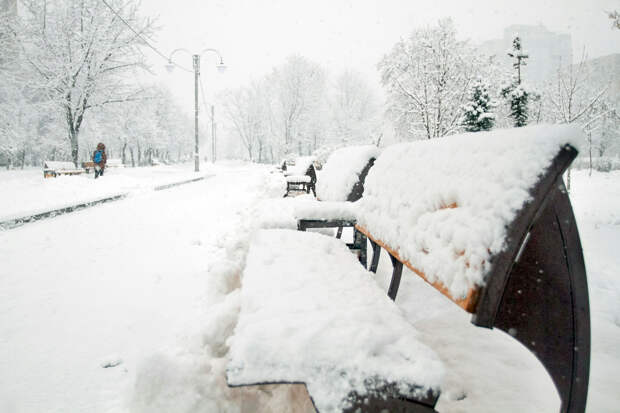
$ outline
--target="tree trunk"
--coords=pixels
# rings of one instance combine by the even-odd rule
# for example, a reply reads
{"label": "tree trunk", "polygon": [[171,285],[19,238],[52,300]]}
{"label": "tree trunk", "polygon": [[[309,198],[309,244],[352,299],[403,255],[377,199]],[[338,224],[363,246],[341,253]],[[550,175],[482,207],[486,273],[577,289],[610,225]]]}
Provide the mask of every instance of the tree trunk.
{"label": "tree trunk", "polygon": [[71,158],[76,168],[78,167],[79,153],[78,132],[70,128],[69,134],[69,138],[71,149]]}
{"label": "tree trunk", "polygon": [[133,147],[130,147],[129,149],[130,153],[132,168],[135,168],[135,160]]}
{"label": "tree trunk", "polygon": [[126,165],[126,154],[127,142],[124,142],[122,147],[121,156],[123,166],[125,163]]}
{"label": "tree trunk", "polygon": [[593,175],[592,174],[592,137],[591,130],[588,134],[589,152],[589,176]]}

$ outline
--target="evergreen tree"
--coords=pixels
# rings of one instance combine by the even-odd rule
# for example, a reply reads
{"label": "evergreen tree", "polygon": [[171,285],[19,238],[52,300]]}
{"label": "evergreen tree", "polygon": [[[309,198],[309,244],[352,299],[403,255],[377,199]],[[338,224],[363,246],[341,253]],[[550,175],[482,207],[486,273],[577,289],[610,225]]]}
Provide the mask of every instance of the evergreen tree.
{"label": "evergreen tree", "polygon": [[518,35],[514,37],[512,50],[507,53],[509,57],[514,59],[513,67],[517,70],[516,76],[512,79],[511,83],[502,88],[501,95],[508,101],[510,108],[510,115],[514,120],[514,127],[520,127],[525,126],[528,122],[528,105],[531,93],[522,85],[521,76],[521,67],[526,65],[526,60],[530,57],[522,48],[521,40]]}
{"label": "evergreen tree", "polygon": [[496,104],[492,99],[489,94],[487,85],[479,77],[470,90],[468,102],[463,107],[462,125],[464,126],[466,131],[471,132],[485,131],[493,128],[495,121],[495,115],[492,111]]}

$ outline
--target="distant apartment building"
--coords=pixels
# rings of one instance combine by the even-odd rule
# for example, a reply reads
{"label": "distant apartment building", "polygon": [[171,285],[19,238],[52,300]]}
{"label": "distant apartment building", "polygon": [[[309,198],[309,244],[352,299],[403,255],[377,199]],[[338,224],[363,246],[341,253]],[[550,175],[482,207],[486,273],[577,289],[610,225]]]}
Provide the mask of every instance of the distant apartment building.
{"label": "distant apartment building", "polygon": [[529,83],[542,84],[554,75],[560,65],[565,66],[573,64],[572,41],[570,35],[551,32],[541,25],[511,25],[504,30],[503,38],[484,42],[479,46],[482,51],[490,55],[495,55],[499,62],[505,62],[507,66],[511,63],[511,59],[507,56],[507,51],[511,49],[513,39],[517,33],[521,38],[524,49],[530,56],[523,70],[525,78]]}

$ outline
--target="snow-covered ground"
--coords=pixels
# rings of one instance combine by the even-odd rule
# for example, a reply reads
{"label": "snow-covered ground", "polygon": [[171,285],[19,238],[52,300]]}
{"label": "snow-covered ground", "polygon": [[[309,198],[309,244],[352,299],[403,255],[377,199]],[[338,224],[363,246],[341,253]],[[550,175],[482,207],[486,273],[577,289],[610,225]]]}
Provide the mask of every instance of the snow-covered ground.
{"label": "snow-covered ground", "polygon": [[[294,200],[261,202],[282,195],[284,182],[260,166],[230,164],[211,168],[211,179],[160,192],[139,191],[124,201],[99,206],[0,233],[0,412],[236,412],[309,411],[307,396],[300,386],[269,386],[262,389],[230,389],[225,385],[226,341],[234,328],[239,308],[238,282],[251,233],[260,225],[269,226],[291,221],[283,215]],[[473,327],[467,314],[411,274],[405,273],[397,302],[421,334],[421,339],[438,353],[446,365],[446,382],[437,409],[442,412],[556,412],[560,404],[552,383],[534,356],[504,333]],[[616,412],[620,399],[620,280],[616,269],[620,267],[620,172],[588,176],[586,171],[573,171],[571,195],[580,230],[588,272],[592,318],[592,355],[588,412]],[[16,199],[11,215],[38,207],[32,172],[2,172],[0,180],[3,195],[0,215],[9,214],[5,199]],[[386,284],[390,268],[384,256],[376,278],[380,284]],[[112,183],[113,173],[101,179],[83,185]],[[82,195],[79,185],[67,193]],[[143,182],[157,180],[146,172]],[[53,182],[61,186],[64,177]]]}
{"label": "snow-covered ground", "polygon": [[208,173],[211,164],[204,164],[198,174],[194,172],[192,164],[134,168],[107,168],[104,176],[100,179],[95,180],[93,173],[74,176],[60,176],[56,178],[44,178],[41,168],[23,170],[0,170],[0,193],[2,197],[0,204],[0,222],[9,219],[63,207],[86,201],[90,201],[122,193],[134,193],[152,189],[156,186],[194,178]]}

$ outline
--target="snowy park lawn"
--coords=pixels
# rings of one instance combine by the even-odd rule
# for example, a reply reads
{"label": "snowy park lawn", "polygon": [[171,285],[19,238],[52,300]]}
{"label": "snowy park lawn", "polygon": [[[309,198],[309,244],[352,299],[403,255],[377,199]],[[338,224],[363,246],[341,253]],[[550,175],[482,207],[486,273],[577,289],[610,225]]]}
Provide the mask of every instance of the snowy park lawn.
{"label": "snowy park lawn", "polygon": [[[227,343],[238,318],[240,296],[238,287],[250,237],[260,225],[265,226],[298,200],[277,200],[285,191],[284,179],[263,166],[227,164],[210,168],[213,178],[160,192],[140,190],[193,175],[163,167],[115,171],[97,181],[84,177],[43,180],[40,171],[0,172],[1,215],[20,214],[67,199],[82,200],[84,196],[102,196],[117,183],[121,192],[134,191],[134,196],[119,202],[98,206],[0,233],[0,412],[265,412],[308,411],[311,407],[302,388],[281,386],[256,389],[231,389],[226,386]],[[502,332],[471,326],[468,315],[411,273],[404,272],[397,303],[420,334],[420,340],[435,350],[446,366],[444,390],[436,409],[441,412],[558,412],[559,400],[550,378],[532,354]],[[620,172],[595,173],[589,178],[587,171],[573,171],[571,196],[579,226],[588,273],[592,323],[592,353],[588,413],[617,412],[620,401],[620,259]],[[382,286],[389,282],[390,261],[383,257],[375,280]],[[270,217],[261,216],[268,209]]]}
{"label": "snowy park lawn", "polygon": [[[101,179],[94,180],[94,173],[71,176],[60,176],[56,178],[44,178],[41,169],[13,170],[9,171],[0,169],[0,195],[4,201],[0,203],[0,221],[63,207],[82,202],[94,200],[123,193],[134,193],[138,191],[151,189],[156,186],[194,178],[198,176],[193,170],[193,163],[183,165],[130,168],[108,168]],[[206,173],[204,167],[211,167],[207,164],[202,168],[201,175]]]}

